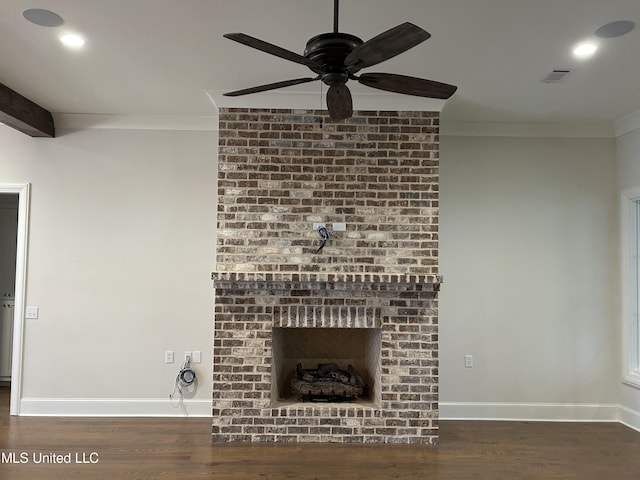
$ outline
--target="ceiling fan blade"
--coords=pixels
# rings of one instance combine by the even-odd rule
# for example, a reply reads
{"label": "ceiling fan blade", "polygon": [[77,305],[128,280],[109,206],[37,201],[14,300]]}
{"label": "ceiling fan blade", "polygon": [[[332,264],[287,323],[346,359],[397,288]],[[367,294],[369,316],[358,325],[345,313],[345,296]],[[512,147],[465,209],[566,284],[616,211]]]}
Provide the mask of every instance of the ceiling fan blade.
{"label": "ceiling fan blade", "polygon": [[428,39],[431,35],[421,28],[411,23],[406,22],[380,34],[354,49],[346,58],[344,62],[350,72],[355,73],[361,69],[370,66],[375,65],[391,58],[419,44]]}
{"label": "ceiling fan blade", "polygon": [[333,85],[328,89],[326,98],[330,119],[334,121],[344,120],[352,116],[353,112],[352,101],[352,97],[348,87],[344,84],[336,84],[338,85]]}
{"label": "ceiling fan blade", "polygon": [[319,70],[320,66],[303,56],[291,51],[250,36],[242,33],[228,33],[223,35],[224,37],[275,56],[297,63],[308,66],[310,68]]}
{"label": "ceiling fan blade", "polygon": [[299,84],[311,82],[320,79],[317,77],[314,78],[310,77],[301,78],[278,82],[263,85],[240,90],[230,92],[222,94],[225,96],[238,96],[261,92],[271,90],[277,89]]}
{"label": "ceiling fan blade", "polygon": [[455,86],[430,80],[407,76],[394,74],[380,73],[367,73],[356,78],[359,82],[367,86],[378,89],[398,93],[431,98],[443,99],[447,99],[453,95],[458,88]]}

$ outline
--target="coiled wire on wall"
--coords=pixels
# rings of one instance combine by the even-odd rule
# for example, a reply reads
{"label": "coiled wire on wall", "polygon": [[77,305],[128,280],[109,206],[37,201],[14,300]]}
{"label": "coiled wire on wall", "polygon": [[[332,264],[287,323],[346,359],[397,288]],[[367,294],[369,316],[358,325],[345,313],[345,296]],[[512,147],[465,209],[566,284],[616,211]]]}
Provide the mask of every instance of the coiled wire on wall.
{"label": "coiled wire on wall", "polygon": [[[194,393],[197,383],[197,379],[196,372],[191,368],[190,364],[191,358],[187,355],[178,374],[176,375],[174,390],[169,396],[173,406],[176,408],[182,404],[185,396],[185,390],[190,393]],[[173,404],[173,400],[177,393],[179,396],[179,401],[177,405]]]}

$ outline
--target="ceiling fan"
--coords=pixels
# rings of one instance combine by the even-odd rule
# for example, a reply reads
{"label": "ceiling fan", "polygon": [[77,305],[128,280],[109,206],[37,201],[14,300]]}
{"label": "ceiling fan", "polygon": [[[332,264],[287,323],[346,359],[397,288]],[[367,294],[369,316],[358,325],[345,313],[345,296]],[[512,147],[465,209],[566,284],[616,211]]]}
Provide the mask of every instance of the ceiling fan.
{"label": "ceiling fan", "polygon": [[336,121],[349,118],[353,115],[352,96],[346,84],[348,80],[354,80],[364,85],[381,90],[410,95],[441,99],[448,99],[456,92],[456,86],[425,79],[389,73],[366,73],[356,76],[361,69],[381,63],[420,44],[431,36],[428,32],[408,22],[402,24],[388,30],[365,42],[356,36],[338,32],[339,0],[334,0],[334,31],[315,36],[308,40],[303,55],[296,53],[242,33],[227,33],[224,37],[275,56],[307,66],[317,76],[293,79],[225,93],[224,96],[241,96],[320,80],[329,86],[326,97],[330,119]]}

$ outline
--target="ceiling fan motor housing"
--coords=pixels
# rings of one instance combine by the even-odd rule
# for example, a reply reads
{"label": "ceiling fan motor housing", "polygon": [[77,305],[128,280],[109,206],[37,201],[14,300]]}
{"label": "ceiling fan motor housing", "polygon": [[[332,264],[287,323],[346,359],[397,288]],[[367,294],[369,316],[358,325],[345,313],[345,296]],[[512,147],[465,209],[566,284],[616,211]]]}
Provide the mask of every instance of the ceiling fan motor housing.
{"label": "ceiling fan motor housing", "polygon": [[347,56],[356,48],[364,43],[361,39],[353,35],[333,32],[317,35],[308,40],[303,56],[316,64],[321,68],[311,68],[315,73],[319,74],[323,82],[329,86],[336,85],[345,84],[350,78],[348,70],[344,63]]}

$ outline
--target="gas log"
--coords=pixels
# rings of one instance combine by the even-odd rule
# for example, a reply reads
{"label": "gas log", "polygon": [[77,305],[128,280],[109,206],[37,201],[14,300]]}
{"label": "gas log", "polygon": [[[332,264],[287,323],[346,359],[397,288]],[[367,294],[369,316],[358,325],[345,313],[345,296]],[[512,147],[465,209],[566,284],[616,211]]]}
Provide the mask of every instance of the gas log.
{"label": "gas log", "polygon": [[335,363],[318,364],[317,369],[303,369],[301,363],[298,363],[296,370],[297,377],[292,379],[291,386],[293,393],[302,395],[304,401],[306,399],[313,401],[336,402],[355,399],[361,396],[365,390],[366,386],[363,378],[350,364],[345,371]]}

